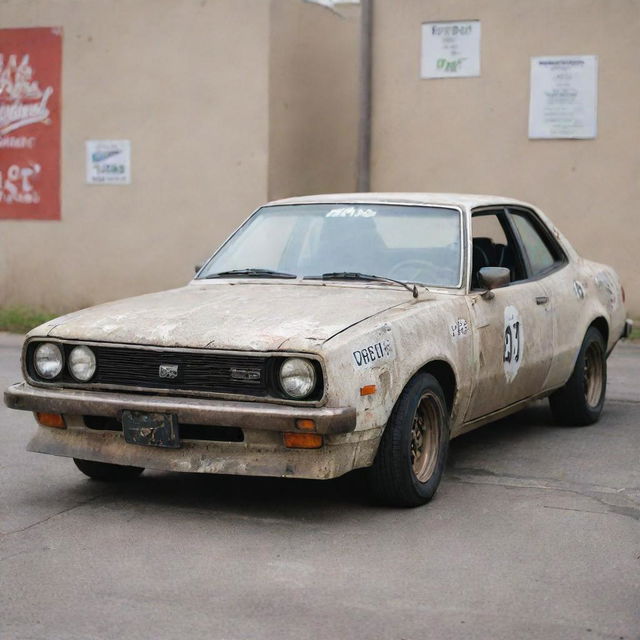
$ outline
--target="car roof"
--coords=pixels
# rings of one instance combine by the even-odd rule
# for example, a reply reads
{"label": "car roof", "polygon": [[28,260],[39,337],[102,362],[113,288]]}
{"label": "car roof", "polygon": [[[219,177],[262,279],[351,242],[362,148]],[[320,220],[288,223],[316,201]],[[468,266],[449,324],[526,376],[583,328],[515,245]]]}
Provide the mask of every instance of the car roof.
{"label": "car roof", "polygon": [[457,206],[465,208],[471,208],[495,205],[504,205],[511,204],[532,207],[530,204],[511,198],[499,196],[452,193],[387,192],[362,192],[358,193],[344,193],[312,195],[282,199],[269,202],[267,206],[291,204],[354,203],[388,203],[451,206]]}

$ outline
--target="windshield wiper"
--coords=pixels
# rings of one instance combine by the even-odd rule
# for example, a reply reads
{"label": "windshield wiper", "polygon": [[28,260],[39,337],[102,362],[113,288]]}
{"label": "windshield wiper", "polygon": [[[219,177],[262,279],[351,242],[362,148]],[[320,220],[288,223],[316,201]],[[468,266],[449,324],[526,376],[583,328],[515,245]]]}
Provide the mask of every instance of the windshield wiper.
{"label": "windshield wiper", "polygon": [[387,277],[357,272],[330,272],[322,274],[321,276],[305,276],[304,279],[338,280],[340,279],[349,280],[377,281],[394,283],[400,285],[410,291],[415,299],[418,297],[418,289],[414,283],[412,287],[407,283],[402,281]]}
{"label": "windshield wiper", "polygon": [[298,277],[294,274],[293,274],[260,268],[247,268],[243,269],[239,269],[229,270],[217,273],[207,275],[202,279],[207,279],[220,278],[228,276],[264,277],[271,278],[279,278],[294,279]]}

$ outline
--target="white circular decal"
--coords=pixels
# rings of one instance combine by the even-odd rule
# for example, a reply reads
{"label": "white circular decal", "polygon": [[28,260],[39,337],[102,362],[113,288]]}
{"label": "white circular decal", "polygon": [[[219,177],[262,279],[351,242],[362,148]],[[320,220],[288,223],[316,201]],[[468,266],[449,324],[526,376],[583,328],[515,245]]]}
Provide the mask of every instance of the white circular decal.
{"label": "white circular decal", "polygon": [[518,310],[512,306],[506,306],[504,313],[504,369],[507,381],[511,382],[516,376],[523,358],[523,331]]}

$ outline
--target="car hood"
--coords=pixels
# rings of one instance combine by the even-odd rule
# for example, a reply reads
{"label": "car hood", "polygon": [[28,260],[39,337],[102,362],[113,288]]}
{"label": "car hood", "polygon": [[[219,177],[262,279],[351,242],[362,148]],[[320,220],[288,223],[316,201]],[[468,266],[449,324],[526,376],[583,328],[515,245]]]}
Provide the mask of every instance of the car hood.
{"label": "car hood", "polygon": [[34,330],[33,334],[66,339],[161,346],[269,351],[278,349],[305,350],[318,345],[354,324],[388,309],[411,301],[411,294],[404,289],[381,286],[346,285],[335,283],[276,283],[221,282],[191,285],[178,289],[140,296],[104,304],[62,316]]}

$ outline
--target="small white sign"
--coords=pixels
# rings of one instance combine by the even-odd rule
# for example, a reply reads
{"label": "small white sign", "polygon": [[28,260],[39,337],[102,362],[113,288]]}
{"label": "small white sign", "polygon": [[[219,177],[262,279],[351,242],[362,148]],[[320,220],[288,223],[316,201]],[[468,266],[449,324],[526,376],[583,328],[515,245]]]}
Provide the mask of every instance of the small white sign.
{"label": "small white sign", "polygon": [[473,77],[480,76],[480,49],[481,35],[480,20],[471,21],[422,23],[421,78]]}
{"label": "small white sign", "polygon": [[571,139],[584,139],[595,138],[597,134],[597,56],[570,56],[536,57],[531,59],[530,103],[529,118],[529,138],[536,139],[560,138]]}
{"label": "small white sign", "polygon": [[131,184],[131,146],[129,140],[87,140],[86,145],[86,184]]}

